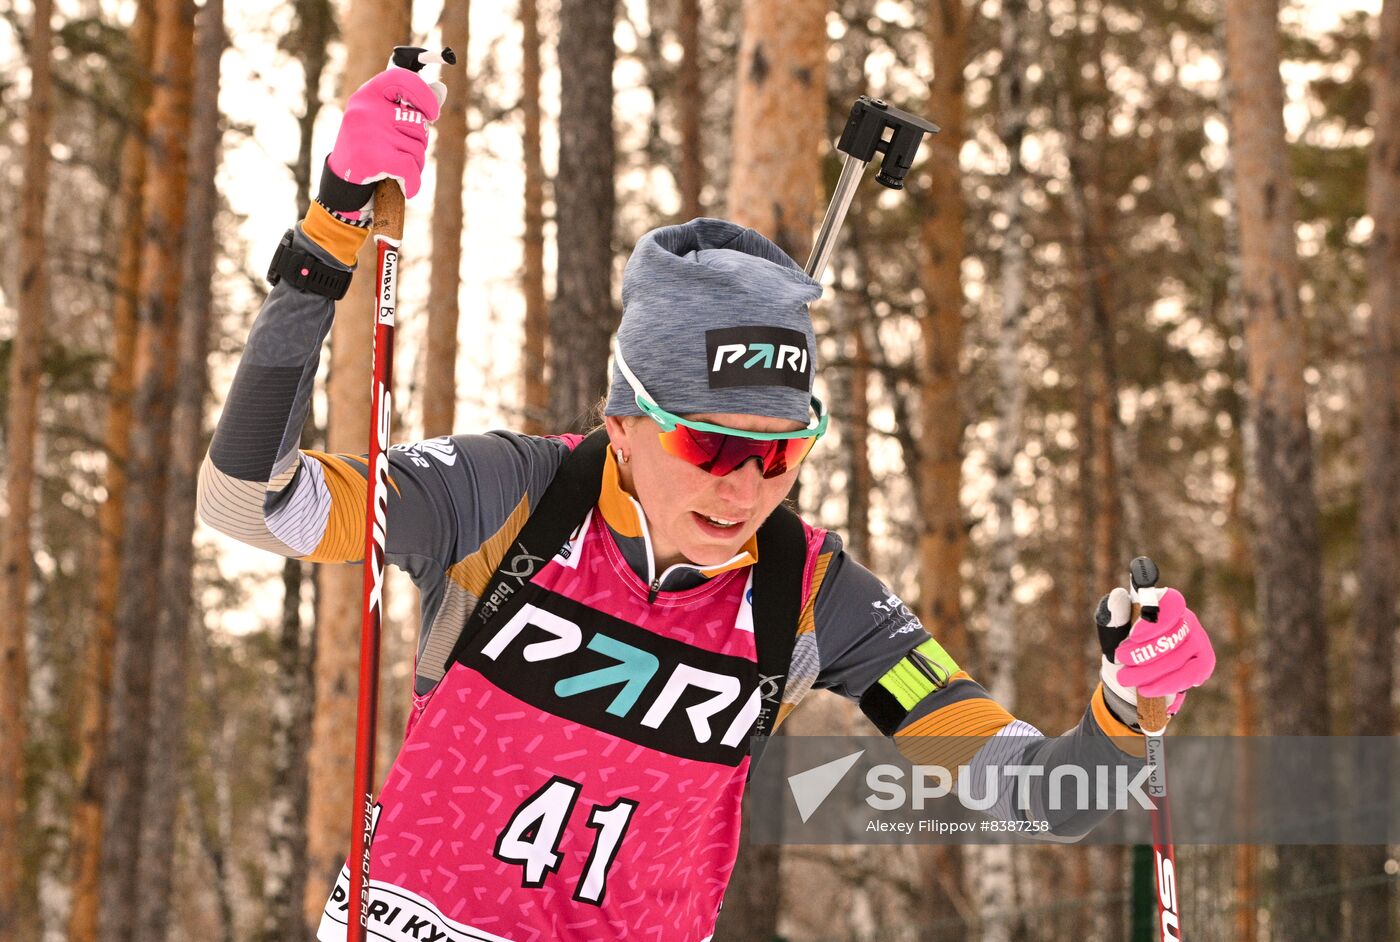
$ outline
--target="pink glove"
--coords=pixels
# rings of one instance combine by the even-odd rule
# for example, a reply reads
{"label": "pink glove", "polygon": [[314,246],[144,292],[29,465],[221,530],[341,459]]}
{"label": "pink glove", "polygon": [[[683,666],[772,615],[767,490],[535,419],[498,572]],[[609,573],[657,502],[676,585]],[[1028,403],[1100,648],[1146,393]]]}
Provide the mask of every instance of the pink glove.
{"label": "pink glove", "polygon": [[1167,713],[1174,714],[1180,709],[1187,689],[1201,685],[1212,675],[1216,660],[1209,637],[1194,613],[1188,609],[1181,593],[1175,589],[1167,589],[1160,599],[1157,621],[1138,620],[1125,640],[1118,645],[1114,659],[1119,666],[1116,677],[1117,684],[1125,688],[1136,688],[1137,697],[1172,697]]}
{"label": "pink glove", "polygon": [[[447,89],[440,83],[428,83],[412,70],[391,66],[365,83],[350,96],[328,164],[329,170],[337,177],[351,184],[368,184],[384,179],[397,179],[409,199],[419,192],[428,141],[428,125],[438,118]],[[369,207],[368,200],[360,207],[330,206],[344,215],[357,219],[358,211]]]}

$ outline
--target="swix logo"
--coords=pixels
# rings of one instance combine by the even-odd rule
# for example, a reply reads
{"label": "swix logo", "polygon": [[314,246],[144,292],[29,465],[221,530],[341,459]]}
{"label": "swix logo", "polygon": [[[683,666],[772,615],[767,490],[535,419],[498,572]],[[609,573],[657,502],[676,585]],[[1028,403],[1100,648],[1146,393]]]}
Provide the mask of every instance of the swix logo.
{"label": "swix logo", "polygon": [[1161,935],[1162,942],[1180,942],[1181,938],[1179,913],[1177,911],[1177,896],[1175,890],[1174,862],[1169,858],[1163,856],[1160,851],[1154,851],[1156,860],[1158,892],[1159,892]]}
{"label": "swix logo", "polygon": [[449,467],[454,466],[457,458],[457,450],[450,437],[444,436],[415,443],[395,445],[391,450],[402,453],[416,466],[422,468],[431,467],[426,457],[430,456],[443,465]]}
{"label": "swix logo", "polygon": [[803,333],[792,329],[760,326],[710,330],[706,332],[706,343],[709,383],[712,388],[767,385],[783,385],[806,391],[810,389],[810,360],[807,339]]}
{"label": "swix logo", "polygon": [[1158,656],[1172,650],[1185,640],[1190,632],[1190,625],[1184,622],[1175,632],[1158,638],[1152,643],[1129,651],[1129,659],[1135,664],[1142,664],[1152,660]]}
{"label": "swix logo", "polygon": [[388,462],[387,449],[392,411],[390,391],[381,383],[377,387],[380,409],[375,429],[378,452],[372,472],[376,487],[374,512],[373,539],[374,564],[372,568],[373,580],[369,602],[371,611],[377,615],[381,610],[384,573],[383,563],[386,542],[388,490]]}
{"label": "swix logo", "polygon": [[421,112],[411,108],[395,107],[395,120],[399,122],[415,124],[425,124],[425,118]]}

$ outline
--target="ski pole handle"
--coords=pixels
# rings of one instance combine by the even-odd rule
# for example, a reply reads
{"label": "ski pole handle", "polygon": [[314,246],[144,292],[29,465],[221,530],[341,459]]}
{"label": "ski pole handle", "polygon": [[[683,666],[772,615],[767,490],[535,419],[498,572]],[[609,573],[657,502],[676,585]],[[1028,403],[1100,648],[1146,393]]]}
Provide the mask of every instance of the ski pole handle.
{"label": "ski pole handle", "polygon": [[[1163,590],[1156,587],[1161,575],[1156,564],[1147,556],[1139,556],[1130,563],[1130,594],[1134,603],[1140,607],[1141,617],[1148,621],[1155,622],[1158,616],[1158,603]],[[1139,725],[1148,734],[1160,734],[1167,726],[1167,702],[1165,697],[1139,697],[1137,705]]]}

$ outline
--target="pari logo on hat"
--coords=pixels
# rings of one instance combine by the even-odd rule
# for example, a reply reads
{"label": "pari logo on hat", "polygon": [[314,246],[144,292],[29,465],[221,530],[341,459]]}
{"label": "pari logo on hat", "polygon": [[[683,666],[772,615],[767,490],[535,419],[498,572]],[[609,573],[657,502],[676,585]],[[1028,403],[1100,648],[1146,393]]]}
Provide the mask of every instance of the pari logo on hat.
{"label": "pari logo on hat", "polygon": [[802,332],[787,328],[754,325],[710,330],[705,333],[708,370],[708,384],[710,388],[726,388],[744,386],[784,386],[809,392],[811,388],[810,361],[806,337]]}

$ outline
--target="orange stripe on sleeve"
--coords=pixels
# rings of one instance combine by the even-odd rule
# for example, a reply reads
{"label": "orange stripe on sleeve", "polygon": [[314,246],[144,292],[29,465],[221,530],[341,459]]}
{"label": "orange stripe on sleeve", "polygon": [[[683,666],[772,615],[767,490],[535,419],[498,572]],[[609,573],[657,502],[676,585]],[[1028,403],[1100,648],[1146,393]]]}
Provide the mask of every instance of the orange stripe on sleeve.
{"label": "orange stripe on sleeve", "polygon": [[[324,533],[313,554],[301,558],[310,562],[359,562],[364,556],[367,480],[350,462],[366,465],[365,459],[357,456],[306,451],[305,455],[319,462],[331,497],[331,506]],[[391,476],[388,481],[397,494],[399,490]]]}
{"label": "orange stripe on sleeve", "polygon": [[938,765],[955,772],[957,767],[964,764],[995,734],[1013,721],[1012,715],[992,699],[979,697],[950,704],[916,721],[906,728],[895,733],[893,741],[902,754],[915,764]]}

